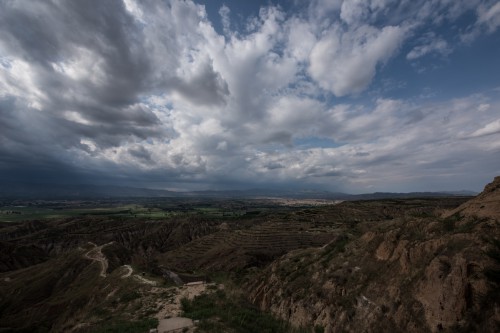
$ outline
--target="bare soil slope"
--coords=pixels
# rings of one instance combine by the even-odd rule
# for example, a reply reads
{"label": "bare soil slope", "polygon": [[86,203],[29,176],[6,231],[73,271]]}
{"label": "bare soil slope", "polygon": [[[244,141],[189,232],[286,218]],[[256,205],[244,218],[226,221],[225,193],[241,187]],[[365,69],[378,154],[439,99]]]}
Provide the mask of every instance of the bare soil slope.
{"label": "bare soil slope", "polygon": [[462,216],[485,218],[500,220],[500,175],[494,179],[494,181],[485,186],[483,192],[473,199],[463,204],[454,210],[445,213],[445,217],[451,216],[455,214]]}

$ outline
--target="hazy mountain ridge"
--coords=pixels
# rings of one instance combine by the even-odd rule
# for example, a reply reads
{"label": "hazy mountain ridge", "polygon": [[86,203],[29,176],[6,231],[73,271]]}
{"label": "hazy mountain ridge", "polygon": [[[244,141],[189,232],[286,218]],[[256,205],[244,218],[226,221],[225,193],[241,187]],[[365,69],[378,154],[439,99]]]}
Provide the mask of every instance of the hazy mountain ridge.
{"label": "hazy mountain ridge", "polygon": [[159,190],[144,188],[139,188],[119,186],[85,185],[86,184],[76,185],[40,184],[29,184],[5,183],[0,185],[0,197],[7,198],[20,198],[43,199],[64,199],[87,198],[99,198],[154,197],[170,197],[178,195],[179,193],[165,190]]}
{"label": "hazy mountain ridge", "polygon": [[364,200],[390,198],[404,198],[433,197],[454,195],[459,196],[469,196],[476,195],[476,192],[464,190],[460,191],[422,192],[396,193],[398,192],[378,192],[362,194],[351,194],[345,193],[314,190],[287,190],[265,189],[233,190],[225,190],[217,191],[213,190],[199,191],[172,191],[159,189],[141,188],[121,186],[90,185],[86,184],[76,185],[37,184],[4,183],[0,185],[0,198],[59,199],[94,198],[122,198],[145,197],[201,197],[224,198],[263,198],[267,197],[278,198],[315,199],[344,200]]}

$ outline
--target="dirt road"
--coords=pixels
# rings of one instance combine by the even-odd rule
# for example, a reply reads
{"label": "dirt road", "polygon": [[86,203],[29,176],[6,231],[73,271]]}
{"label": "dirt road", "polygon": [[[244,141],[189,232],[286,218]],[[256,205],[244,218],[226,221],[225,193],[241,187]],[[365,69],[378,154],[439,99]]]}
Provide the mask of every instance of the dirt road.
{"label": "dirt road", "polygon": [[204,283],[189,285],[184,285],[184,286],[175,288],[176,293],[171,302],[163,302],[161,305],[161,309],[155,316],[159,321],[158,332],[168,332],[177,329],[187,329],[187,332],[194,332],[194,325],[191,319],[182,317],[179,316],[182,314],[181,301],[184,298],[191,299],[205,292],[208,284]]}
{"label": "dirt road", "polygon": [[123,265],[122,267],[126,269],[127,270],[124,275],[121,276],[122,279],[128,278],[132,276],[134,278],[138,281],[144,284],[153,285],[151,286],[155,286],[159,283],[156,281],[150,280],[144,277],[139,274],[136,274],[132,275],[134,271],[132,267],[129,265]]}
{"label": "dirt road", "polygon": [[106,243],[98,247],[95,243],[89,242],[90,245],[94,246],[94,248],[86,252],[84,255],[85,258],[91,260],[99,262],[99,263],[101,267],[100,276],[103,277],[107,277],[106,273],[108,268],[108,261],[107,259],[102,252],[102,249],[106,246],[111,244],[115,242]]}
{"label": "dirt road", "polygon": [[194,327],[194,325],[193,321],[189,318],[180,317],[177,317],[173,318],[163,319],[159,321],[158,329],[158,333],[169,332],[175,331],[178,330],[182,330],[182,332],[188,332],[188,329]]}
{"label": "dirt road", "polygon": [[129,265],[124,265],[123,267],[128,271],[123,275],[121,277],[122,279],[130,277],[133,272],[133,268]]}

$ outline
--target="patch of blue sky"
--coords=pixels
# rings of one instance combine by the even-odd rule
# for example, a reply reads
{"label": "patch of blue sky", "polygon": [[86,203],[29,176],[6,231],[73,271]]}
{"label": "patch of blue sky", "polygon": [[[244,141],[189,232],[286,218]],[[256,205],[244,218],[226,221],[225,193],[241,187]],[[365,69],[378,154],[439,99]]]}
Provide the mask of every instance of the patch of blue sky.
{"label": "patch of blue sky", "polygon": [[1,56],[0,57],[0,66],[4,68],[5,69],[10,69],[12,67],[11,62],[7,57]]}
{"label": "patch of blue sky", "polygon": [[[369,92],[372,97],[381,95],[386,98],[403,99],[414,99],[439,97],[440,101],[461,96],[484,92],[498,86],[500,74],[500,43],[492,43],[492,39],[500,41],[500,30],[491,35],[482,35],[478,37],[470,44],[461,44],[449,43],[455,47],[449,55],[442,55],[435,52],[431,52],[413,60],[407,60],[406,55],[411,51],[412,46],[404,47],[398,56],[387,63],[374,79],[370,86]],[[496,62],[497,66],[491,66]]]}
{"label": "patch of blue sky", "polygon": [[247,33],[246,28],[247,30],[249,20],[258,17],[262,8],[266,8],[271,5],[276,6],[286,15],[292,14],[297,15],[301,14],[300,10],[307,10],[308,1],[284,0],[277,0],[273,1],[269,0],[241,0],[237,1],[217,0],[197,0],[194,2],[204,5],[209,20],[217,32],[222,35],[224,34],[223,24],[221,19],[220,10],[222,6],[226,6],[230,11],[229,15],[231,22],[231,31],[239,33]]}
{"label": "patch of blue sky", "polygon": [[219,12],[221,7],[225,5],[230,9],[231,26],[232,30],[236,29],[238,31],[242,32],[246,25],[246,23],[249,17],[254,17],[258,16],[261,7],[265,7],[271,3],[265,0],[239,1],[215,0],[200,0],[196,2],[205,6],[208,18],[217,32],[222,35],[224,34],[222,20]]}

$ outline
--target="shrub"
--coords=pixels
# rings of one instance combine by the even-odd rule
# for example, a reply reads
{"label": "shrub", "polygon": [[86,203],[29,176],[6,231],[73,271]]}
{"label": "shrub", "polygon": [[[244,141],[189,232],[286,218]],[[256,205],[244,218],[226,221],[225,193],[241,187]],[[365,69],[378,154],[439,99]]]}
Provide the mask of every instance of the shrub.
{"label": "shrub", "polygon": [[[500,293],[500,270],[496,268],[490,268],[485,270],[485,274],[488,279],[496,286],[496,293]],[[486,253],[488,257],[490,257],[498,266],[500,263],[500,240],[494,239],[492,239],[491,242],[493,246]]]}
{"label": "shrub", "polygon": [[289,324],[281,320],[274,318],[271,314],[264,313],[241,297],[235,296],[228,297],[222,290],[211,294],[203,294],[196,297],[192,301],[185,299],[181,300],[182,308],[184,312],[184,316],[201,321],[198,327],[201,332],[225,332],[230,327],[234,332],[249,333],[257,332],[268,333],[290,333],[295,331]]}
{"label": "shrub", "polygon": [[91,333],[127,333],[148,332],[152,328],[156,328],[158,325],[158,320],[155,318],[147,318],[137,321],[117,321],[102,323],[100,327],[90,330]]}
{"label": "shrub", "polygon": [[126,303],[130,302],[141,297],[141,296],[138,292],[134,291],[127,293],[121,296],[120,301]]}
{"label": "shrub", "polygon": [[324,333],[324,328],[322,326],[316,325],[314,328],[314,332],[317,333]]}
{"label": "shrub", "polygon": [[443,220],[443,228],[445,232],[452,232],[455,228],[455,223],[460,220],[460,217],[458,213],[455,214]]}

